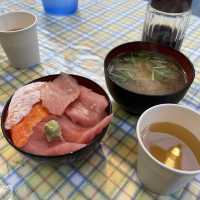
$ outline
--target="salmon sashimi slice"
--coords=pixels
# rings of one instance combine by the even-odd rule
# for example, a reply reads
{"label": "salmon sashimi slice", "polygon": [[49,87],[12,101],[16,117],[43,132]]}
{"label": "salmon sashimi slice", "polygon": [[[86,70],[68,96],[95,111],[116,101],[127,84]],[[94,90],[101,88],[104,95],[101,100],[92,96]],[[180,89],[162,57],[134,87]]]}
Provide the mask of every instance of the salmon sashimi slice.
{"label": "salmon sashimi slice", "polygon": [[68,107],[67,108],[65,112],[65,113],[73,122],[85,127],[90,127],[95,125],[103,119],[106,115],[105,110],[108,105],[108,102],[106,98],[102,95],[96,93],[89,89],[82,86],[81,87],[80,94],[79,98]]}
{"label": "salmon sashimi slice", "polygon": [[59,75],[56,79],[51,82],[47,82],[41,91],[41,97],[43,106],[47,108],[50,113],[56,115],[62,115],[69,104],[70,104],[77,99],[80,94],[80,87],[75,79],[71,76],[63,73],[64,74]]}
{"label": "salmon sashimi slice", "polygon": [[52,142],[48,142],[45,136],[44,131],[44,124],[47,122],[40,122],[33,130],[34,133],[31,136],[28,142],[23,148],[24,151],[32,153],[38,155],[50,156],[61,155],[74,152],[86,146],[86,144],[82,144],[66,142],[61,140],[57,140]]}
{"label": "salmon sashimi slice", "polygon": [[24,146],[28,141],[33,132],[33,128],[43,119],[48,116],[48,111],[39,103],[40,104],[35,104],[29,114],[24,117],[23,120],[11,128],[11,137],[13,141],[14,145],[20,148]]}
{"label": "salmon sashimi slice", "polygon": [[36,82],[24,86],[17,90],[14,94],[9,105],[8,111],[8,115],[5,122],[5,127],[6,129],[10,129],[15,125],[21,121],[31,110],[33,105],[39,102],[40,100],[41,95],[40,91],[44,84],[43,82]]}

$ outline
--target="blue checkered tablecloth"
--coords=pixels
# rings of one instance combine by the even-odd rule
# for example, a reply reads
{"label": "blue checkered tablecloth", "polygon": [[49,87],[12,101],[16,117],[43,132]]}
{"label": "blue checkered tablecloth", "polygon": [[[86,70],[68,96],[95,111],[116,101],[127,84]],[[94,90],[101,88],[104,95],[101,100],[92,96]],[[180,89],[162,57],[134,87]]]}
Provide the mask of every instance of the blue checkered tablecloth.
{"label": "blue checkered tablecloth", "polygon": [[[85,200],[95,199],[96,200],[112,199],[125,200],[133,199],[140,200],[150,200],[154,199],[163,200],[195,200],[200,199],[200,176],[198,176],[186,187],[182,190],[170,196],[162,197],[151,193],[145,189],[139,180],[136,171],[137,149],[137,141],[135,135],[135,129],[137,118],[128,114],[120,108],[113,102],[114,112],[114,118],[110,128],[100,147],[91,157],[86,160],[79,161],[73,164],[68,164],[63,161],[56,163],[39,162],[23,156],[10,147],[1,134],[0,137],[0,199],[35,200],[43,200],[47,199],[58,200],[70,199]],[[122,43],[132,41],[140,40],[143,26],[146,5],[147,1],[139,0],[79,0],[79,7],[78,12],[74,15],[66,17],[62,17],[46,15],[39,0],[0,0],[0,14],[5,13],[10,11],[25,10],[32,12],[38,17],[38,31],[41,59],[41,64],[31,69],[16,69],[8,64],[7,58],[1,48],[0,51],[0,108],[1,110],[9,96],[13,93],[15,89],[34,79],[44,75],[58,73],[62,71],[82,75],[93,79],[106,89],[103,70],[103,64],[104,58],[110,49]],[[200,73],[199,69],[200,63],[200,19],[196,16],[192,16],[189,27],[183,45],[182,50],[191,60],[194,64],[196,71],[196,77],[194,82],[184,99],[179,103],[189,106],[191,109],[200,110]]]}

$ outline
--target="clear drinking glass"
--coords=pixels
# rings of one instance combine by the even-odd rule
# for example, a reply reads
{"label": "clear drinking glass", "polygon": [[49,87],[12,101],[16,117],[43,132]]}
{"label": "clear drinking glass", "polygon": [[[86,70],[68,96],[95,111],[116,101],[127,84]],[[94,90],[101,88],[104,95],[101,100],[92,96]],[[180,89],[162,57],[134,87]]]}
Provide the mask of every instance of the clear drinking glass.
{"label": "clear drinking glass", "polygon": [[144,24],[142,40],[145,41],[154,42],[166,45],[179,50],[182,44],[186,30],[187,29],[191,13],[191,6],[192,0],[156,0],[151,0],[148,5],[147,8],[145,22]]}

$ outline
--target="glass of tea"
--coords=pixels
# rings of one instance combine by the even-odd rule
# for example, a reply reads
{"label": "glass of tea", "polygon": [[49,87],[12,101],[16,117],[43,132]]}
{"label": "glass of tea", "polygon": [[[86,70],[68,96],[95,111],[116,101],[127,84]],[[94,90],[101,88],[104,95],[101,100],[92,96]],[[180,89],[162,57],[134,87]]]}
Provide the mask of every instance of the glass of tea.
{"label": "glass of tea", "polygon": [[145,186],[153,192],[164,195],[167,195],[175,192],[183,187],[193,179],[200,171],[200,153],[199,149],[200,145],[200,116],[197,112],[193,111],[186,107],[174,104],[163,104],[152,107],[144,112],[139,119],[137,124],[138,150],[138,156],[137,169],[139,178]]}

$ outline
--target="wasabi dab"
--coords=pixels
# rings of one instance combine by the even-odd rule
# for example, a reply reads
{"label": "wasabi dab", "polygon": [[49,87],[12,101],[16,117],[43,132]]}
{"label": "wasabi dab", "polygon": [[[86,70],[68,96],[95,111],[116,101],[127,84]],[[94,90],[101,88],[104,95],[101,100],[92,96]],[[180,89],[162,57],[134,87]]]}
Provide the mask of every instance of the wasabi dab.
{"label": "wasabi dab", "polygon": [[55,139],[59,139],[57,138],[63,139],[61,130],[60,126],[58,122],[54,120],[51,120],[47,122],[44,127],[46,136],[48,142],[50,142]]}

